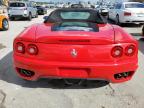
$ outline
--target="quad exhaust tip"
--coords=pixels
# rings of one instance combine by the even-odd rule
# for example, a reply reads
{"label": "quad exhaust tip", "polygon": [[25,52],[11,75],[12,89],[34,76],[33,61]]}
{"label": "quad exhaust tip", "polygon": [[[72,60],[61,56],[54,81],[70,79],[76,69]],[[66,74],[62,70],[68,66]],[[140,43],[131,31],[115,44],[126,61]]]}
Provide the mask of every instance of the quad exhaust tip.
{"label": "quad exhaust tip", "polygon": [[36,74],[34,72],[29,70],[23,69],[17,69],[19,74],[25,77],[32,77]]}
{"label": "quad exhaust tip", "polygon": [[118,80],[122,79],[123,78],[127,78],[131,76],[132,74],[132,72],[125,72],[123,73],[119,73],[114,75],[114,78]]}

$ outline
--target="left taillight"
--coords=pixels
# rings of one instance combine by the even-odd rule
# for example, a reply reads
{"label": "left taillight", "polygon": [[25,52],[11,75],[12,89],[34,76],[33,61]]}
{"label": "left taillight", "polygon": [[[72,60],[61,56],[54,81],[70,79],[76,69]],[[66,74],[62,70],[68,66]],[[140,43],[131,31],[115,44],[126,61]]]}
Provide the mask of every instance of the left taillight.
{"label": "left taillight", "polygon": [[27,46],[27,50],[26,48],[28,54],[33,55],[37,55],[38,53],[38,49],[36,45],[32,44],[31,44]]}
{"label": "left taillight", "polygon": [[117,58],[121,57],[123,54],[123,48],[120,46],[117,46],[113,47],[113,48],[111,52],[112,57]]}
{"label": "left taillight", "polygon": [[15,47],[15,51],[19,53],[25,53],[25,45],[23,43],[19,42],[17,43],[16,43]]}

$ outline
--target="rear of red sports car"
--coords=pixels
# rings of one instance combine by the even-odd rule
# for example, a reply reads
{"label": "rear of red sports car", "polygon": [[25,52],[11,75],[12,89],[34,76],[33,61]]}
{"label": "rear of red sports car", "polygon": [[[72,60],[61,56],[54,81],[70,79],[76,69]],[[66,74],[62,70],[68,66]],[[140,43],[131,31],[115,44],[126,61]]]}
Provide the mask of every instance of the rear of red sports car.
{"label": "rear of red sports car", "polygon": [[[76,11],[73,9],[68,9],[64,10],[60,9],[54,12],[46,19],[45,23],[41,24],[35,24],[28,28],[17,37],[14,42],[14,62],[17,73],[21,78],[28,80],[36,80],[40,78],[59,78],[66,79],[64,78],[81,79],[96,79],[105,80],[114,83],[122,82],[130,80],[134,74],[138,66],[138,57],[137,59],[138,48],[137,41],[130,35],[121,29],[120,27],[103,22],[94,22],[92,18],[97,16],[93,16],[93,11],[88,9]],[[74,17],[73,19],[69,19],[69,17]],[[85,22],[85,18],[90,18],[87,20]],[[78,20],[81,16],[82,20]],[[101,16],[97,17],[101,19]],[[63,18],[57,18],[61,16]]]}

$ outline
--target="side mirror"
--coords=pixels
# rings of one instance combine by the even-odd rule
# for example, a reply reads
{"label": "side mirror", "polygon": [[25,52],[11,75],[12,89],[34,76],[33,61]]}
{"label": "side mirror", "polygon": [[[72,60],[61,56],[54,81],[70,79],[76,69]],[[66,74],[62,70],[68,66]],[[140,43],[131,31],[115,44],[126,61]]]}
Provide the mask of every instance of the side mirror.
{"label": "side mirror", "polygon": [[44,16],[43,19],[44,19],[44,23],[47,23],[48,17],[49,16]]}
{"label": "side mirror", "polygon": [[106,16],[108,16],[108,10],[106,9],[101,9],[100,12],[101,15],[105,17]]}
{"label": "side mirror", "polygon": [[43,19],[46,20],[48,19],[48,16],[44,16]]}

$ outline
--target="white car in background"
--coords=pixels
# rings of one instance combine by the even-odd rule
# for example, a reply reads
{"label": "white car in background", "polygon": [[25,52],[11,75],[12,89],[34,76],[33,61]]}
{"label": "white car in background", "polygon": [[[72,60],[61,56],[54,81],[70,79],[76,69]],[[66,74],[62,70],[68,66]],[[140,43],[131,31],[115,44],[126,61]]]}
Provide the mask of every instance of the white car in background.
{"label": "white car in background", "polygon": [[19,2],[10,2],[9,4],[8,13],[10,20],[14,20],[14,19],[19,17],[28,18],[26,19],[30,20],[34,17],[38,17],[37,9],[35,5],[34,7],[31,2],[21,2],[17,1]]}
{"label": "white car in background", "polygon": [[144,5],[143,3],[135,2],[121,2],[123,3],[119,3],[115,4],[115,6],[109,10],[109,19],[111,19],[115,21],[117,23],[115,24],[128,23],[143,24],[144,24]]}

